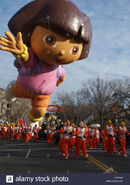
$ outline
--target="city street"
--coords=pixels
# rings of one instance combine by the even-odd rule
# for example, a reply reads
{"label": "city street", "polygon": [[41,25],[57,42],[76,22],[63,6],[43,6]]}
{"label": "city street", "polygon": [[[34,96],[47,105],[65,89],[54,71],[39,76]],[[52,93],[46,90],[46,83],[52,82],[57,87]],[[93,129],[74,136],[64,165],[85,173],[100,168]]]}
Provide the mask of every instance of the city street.
{"label": "city street", "polygon": [[95,149],[92,150],[88,149],[89,158],[86,160],[84,160],[82,154],[80,154],[79,158],[75,160],[74,153],[75,152],[70,152],[70,157],[67,161],[61,156],[59,154],[59,150],[57,144],[53,144],[49,145],[45,141],[39,140],[35,143],[32,142],[27,144],[19,142],[14,141],[14,142],[4,140],[0,140],[0,173],[115,173],[113,174],[122,173],[130,173],[130,148],[127,147],[127,151],[128,157],[126,158],[119,156],[117,152],[112,156],[110,156],[104,151],[99,148]]}

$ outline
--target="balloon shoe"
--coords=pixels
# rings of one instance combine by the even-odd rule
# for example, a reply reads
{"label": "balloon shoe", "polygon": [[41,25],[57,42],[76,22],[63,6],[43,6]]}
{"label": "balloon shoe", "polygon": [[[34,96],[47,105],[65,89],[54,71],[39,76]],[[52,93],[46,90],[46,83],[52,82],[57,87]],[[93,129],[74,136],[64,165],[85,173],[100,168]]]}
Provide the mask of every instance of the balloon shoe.
{"label": "balloon shoe", "polygon": [[30,124],[28,125],[32,127],[33,128],[36,124],[38,128],[40,124],[40,121],[34,121],[34,122],[29,119],[28,113],[25,113],[24,117],[23,118],[23,122],[27,124]]}

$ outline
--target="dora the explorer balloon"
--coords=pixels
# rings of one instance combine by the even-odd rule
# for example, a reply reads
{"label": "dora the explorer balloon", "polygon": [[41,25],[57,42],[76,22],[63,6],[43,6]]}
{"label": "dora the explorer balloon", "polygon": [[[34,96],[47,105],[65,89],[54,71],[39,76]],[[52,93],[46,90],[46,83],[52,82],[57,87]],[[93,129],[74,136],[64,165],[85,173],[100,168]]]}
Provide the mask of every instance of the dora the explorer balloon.
{"label": "dora the explorer balloon", "polygon": [[88,16],[83,13],[71,2],[67,0],[36,0],[31,2],[24,7],[15,14],[11,19],[8,24],[11,31],[13,35],[8,32],[5,32],[6,37],[0,37],[0,45],[3,45],[0,48],[2,50],[10,52],[16,57],[14,64],[18,71],[18,77],[16,82],[10,83],[6,91],[6,96],[8,100],[14,97],[23,98],[30,98],[32,103],[32,109],[25,115],[24,120],[29,123],[33,126],[39,123],[43,116],[46,112],[46,109],[49,104],[50,95],[54,92],[55,86],[59,86],[65,79],[65,71],[62,65],[69,64],[77,60],[85,59],[88,55],[91,42],[92,32],[90,20]]}

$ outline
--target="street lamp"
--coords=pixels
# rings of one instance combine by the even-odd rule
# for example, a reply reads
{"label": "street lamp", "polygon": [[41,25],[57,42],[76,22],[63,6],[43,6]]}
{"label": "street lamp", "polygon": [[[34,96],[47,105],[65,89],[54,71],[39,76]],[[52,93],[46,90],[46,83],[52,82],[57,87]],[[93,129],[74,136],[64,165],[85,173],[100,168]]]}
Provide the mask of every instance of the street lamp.
{"label": "street lamp", "polygon": [[112,106],[112,110],[114,117],[114,122],[115,124],[118,120],[117,118],[116,120],[117,108],[116,106],[117,102],[117,98],[118,94],[116,93],[115,92],[112,96],[114,101],[113,108]]}

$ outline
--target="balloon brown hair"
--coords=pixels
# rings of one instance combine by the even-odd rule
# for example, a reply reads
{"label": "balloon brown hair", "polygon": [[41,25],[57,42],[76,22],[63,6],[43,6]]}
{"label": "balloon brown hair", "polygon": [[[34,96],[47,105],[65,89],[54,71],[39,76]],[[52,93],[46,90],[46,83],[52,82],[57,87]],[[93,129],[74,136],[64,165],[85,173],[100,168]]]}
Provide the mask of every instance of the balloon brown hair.
{"label": "balloon brown hair", "polygon": [[12,33],[13,33],[15,37],[16,35],[19,31],[22,32],[23,38],[24,43],[28,46],[30,46],[30,41],[31,35],[35,27],[38,25],[45,27],[55,32],[70,38],[74,37],[77,42],[79,42],[83,43],[83,49],[81,54],[79,60],[88,57],[88,55],[91,43],[92,35],[92,30],[90,21],[89,17],[80,11],[71,1],[67,0],[36,0],[31,2],[18,11],[10,20],[8,24],[9,27]]}

